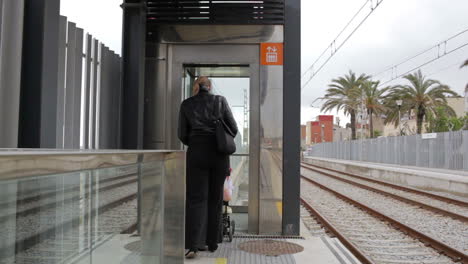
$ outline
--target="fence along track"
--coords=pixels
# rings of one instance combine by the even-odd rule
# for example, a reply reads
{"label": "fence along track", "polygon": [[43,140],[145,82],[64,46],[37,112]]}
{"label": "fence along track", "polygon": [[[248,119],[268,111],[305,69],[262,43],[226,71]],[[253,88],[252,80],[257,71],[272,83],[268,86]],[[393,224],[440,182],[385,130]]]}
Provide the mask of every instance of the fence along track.
{"label": "fence along track", "polygon": [[393,137],[387,137],[372,139],[323,143],[312,146],[308,151],[308,155],[313,157],[360,161],[391,164],[406,166],[411,166],[468,171],[468,130],[442,133],[435,133],[436,138],[423,138],[422,135],[417,135]]}
{"label": "fence along track", "polygon": [[412,204],[443,215],[448,216],[466,223],[468,223],[468,217],[437,207],[433,206],[417,201],[410,199],[388,192],[366,185],[349,180],[315,169],[302,165],[302,167],[318,173],[329,177],[364,189],[396,199],[406,203]]}
{"label": "fence along track", "polygon": [[468,207],[468,202],[451,198],[424,191],[409,187],[394,184],[387,182],[369,178],[350,173],[332,169],[318,166],[307,163],[302,163],[302,167],[309,169],[313,167],[345,175],[362,180],[382,185],[400,190],[413,193],[431,198],[445,202],[461,206],[465,206]]}
{"label": "fence along track", "polygon": [[[301,176],[304,180],[326,191],[331,193],[340,199],[359,208],[369,214],[386,222],[390,224],[397,229],[406,234],[416,239],[421,241],[425,244],[434,249],[445,254],[454,260],[464,264],[468,264],[468,256],[465,254],[436,239],[422,233],[401,222],[390,217],[355,200],[334,190],[323,185],[305,176]],[[350,248],[348,249],[354,253],[352,249]],[[346,245],[345,241],[341,241],[345,244]]]}

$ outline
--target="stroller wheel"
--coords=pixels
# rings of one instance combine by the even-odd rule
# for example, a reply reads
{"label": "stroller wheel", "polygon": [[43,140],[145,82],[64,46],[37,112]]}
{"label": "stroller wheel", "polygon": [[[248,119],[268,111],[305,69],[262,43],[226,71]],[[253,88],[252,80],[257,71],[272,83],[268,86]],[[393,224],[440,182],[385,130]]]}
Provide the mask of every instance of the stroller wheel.
{"label": "stroller wheel", "polygon": [[235,222],[233,221],[231,221],[229,231],[229,242],[232,242],[234,233],[235,231]]}
{"label": "stroller wheel", "polygon": [[232,242],[233,240],[233,231],[232,233],[233,229],[231,227],[229,230],[229,235],[228,233],[229,240],[227,241]]}

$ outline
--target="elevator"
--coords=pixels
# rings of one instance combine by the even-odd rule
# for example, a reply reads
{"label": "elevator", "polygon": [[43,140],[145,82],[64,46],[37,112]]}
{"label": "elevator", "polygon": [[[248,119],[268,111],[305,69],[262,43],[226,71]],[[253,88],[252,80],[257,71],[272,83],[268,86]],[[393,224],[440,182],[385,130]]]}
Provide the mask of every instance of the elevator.
{"label": "elevator", "polygon": [[[178,114],[181,102],[192,95],[193,83],[198,76],[207,76],[213,81],[213,93],[226,97],[239,128],[239,133],[235,140],[238,151],[231,157],[232,177],[234,188],[232,205],[234,212],[246,215],[247,221],[245,232],[253,234],[268,234],[277,235],[282,233],[283,187],[282,171],[283,147],[283,66],[279,63],[272,65],[265,65],[264,61],[278,61],[279,51],[276,47],[283,44],[283,26],[271,25],[234,26],[179,25],[177,26],[160,26],[151,37],[152,41],[147,43],[146,50],[145,95],[145,122],[144,147],[148,149],[182,149],[183,147],[177,137]],[[272,47],[262,48],[270,42]],[[263,50],[270,54],[262,54]]]}

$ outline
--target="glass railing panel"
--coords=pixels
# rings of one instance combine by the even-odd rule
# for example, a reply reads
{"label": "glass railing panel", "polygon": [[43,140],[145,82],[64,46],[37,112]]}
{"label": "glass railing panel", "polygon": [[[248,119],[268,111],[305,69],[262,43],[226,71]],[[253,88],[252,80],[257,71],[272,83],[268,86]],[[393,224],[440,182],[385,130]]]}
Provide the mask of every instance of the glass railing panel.
{"label": "glass railing panel", "polygon": [[91,171],[93,176],[92,181],[93,186],[90,205],[92,212],[88,218],[92,249],[91,256],[91,263],[125,263],[124,260],[132,251],[126,248],[132,249],[132,243],[139,239],[135,236],[130,236],[137,231],[138,184],[139,164],[128,166],[100,169]]}
{"label": "glass railing panel", "polygon": [[167,264],[175,264],[184,263],[184,250],[185,246],[184,242],[185,218],[185,154],[181,152],[176,152],[165,155],[164,170],[164,202],[163,200],[164,208],[164,234],[163,239],[164,243],[163,254],[163,259],[162,263]]}
{"label": "glass railing panel", "polygon": [[230,158],[232,171],[231,174],[231,179],[233,186],[232,195],[232,199],[230,203],[231,206],[247,206],[249,199],[248,195],[249,193],[249,156],[244,156],[238,155],[240,156],[231,156]]}
{"label": "glass railing panel", "polygon": [[[42,153],[10,156],[11,150],[7,154],[0,152],[0,264],[43,264],[135,263],[183,263],[184,247],[185,177],[185,154],[181,152],[96,152],[71,154],[69,152],[62,155]],[[77,171],[50,175],[31,176],[27,174],[41,174],[66,170]]]}
{"label": "glass railing panel", "polygon": [[162,262],[163,234],[163,194],[164,192],[162,182],[164,175],[164,155],[159,155],[156,161],[149,162],[145,162],[140,165],[141,178],[140,201],[140,214],[141,257],[141,263],[151,263],[158,264]]}
{"label": "glass railing panel", "polygon": [[85,217],[89,209],[85,206],[89,200],[89,194],[87,190],[90,186],[86,184],[92,178],[89,171],[69,173],[46,176],[28,177],[15,180],[0,181],[2,201],[0,208],[0,221],[2,237],[0,252],[0,263],[64,263],[90,249],[86,231]]}

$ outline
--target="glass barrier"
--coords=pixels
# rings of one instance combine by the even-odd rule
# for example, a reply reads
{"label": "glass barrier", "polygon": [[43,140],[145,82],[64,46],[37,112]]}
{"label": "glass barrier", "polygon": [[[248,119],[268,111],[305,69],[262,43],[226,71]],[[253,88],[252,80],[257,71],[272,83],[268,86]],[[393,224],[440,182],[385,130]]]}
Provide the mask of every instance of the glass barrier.
{"label": "glass barrier", "polygon": [[183,245],[185,185],[185,154],[181,152],[67,152],[11,151],[0,151],[0,264],[81,263],[183,263],[184,245]]}

